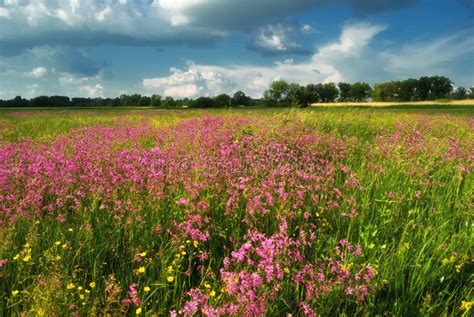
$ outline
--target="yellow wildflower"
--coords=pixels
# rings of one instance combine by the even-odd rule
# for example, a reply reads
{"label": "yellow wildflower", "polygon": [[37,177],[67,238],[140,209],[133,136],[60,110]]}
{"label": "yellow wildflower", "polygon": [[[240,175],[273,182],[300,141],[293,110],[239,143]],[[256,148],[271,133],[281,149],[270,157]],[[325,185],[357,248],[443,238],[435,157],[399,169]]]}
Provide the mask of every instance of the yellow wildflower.
{"label": "yellow wildflower", "polygon": [[89,283],[90,288],[92,288],[92,289],[96,287],[96,283],[94,282],[90,282],[92,283]]}
{"label": "yellow wildflower", "polygon": [[76,286],[72,283],[68,283],[70,284],[66,284],[68,285],[66,286],[68,290],[76,288],[74,287]]}
{"label": "yellow wildflower", "polygon": [[140,307],[138,308],[137,308],[135,312],[137,314],[135,315],[140,315],[142,312],[142,308]]}
{"label": "yellow wildflower", "polygon": [[204,283],[205,288],[209,289],[210,287],[211,289],[211,285],[210,284],[206,282],[207,283]]}
{"label": "yellow wildflower", "polygon": [[56,241],[55,244],[57,246],[61,244],[61,241]]}
{"label": "yellow wildflower", "polygon": [[216,294],[217,293],[213,290],[212,290],[209,295],[210,297],[214,297]]}
{"label": "yellow wildflower", "polygon": [[13,259],[14,260],[18,260],[18,259],[20,255],[18,254],[16,254]]}
{"label": "yellow wildflower", "polygon": [[463,301],[461,302],[461,306],[460,308],[465,311],[469,311],[472,307],[473,303],[472,301]]}
{"label": "yellow wildflower", "polygon": [[138,271],[140,274],[145,273],[145,269],[146,271],[145,267],[140,267],[138,270]]}
{"label": "yellow wildflower", "polygon": [[69,228],[68,230],[69,232],[73,232],[73,228]]}
{"label": "yellow wildflower", "polygon": [[140,254],[141,257],[145,257],[147,254],[147,252],[145,251],[141,253]]}
{"label": "yellow wildflower", "polygon": [[27,242],[24,246],[25,249],[30,247],[30,244],[28,243]]}
{"label": "yellow wildflower", "polygon": [[167,273],[172,273],[174,270],[172,266],[168,266],[167,271]]}
{"label": "yellow wildflower", "polygon": [[284,270],[285,273],[289,274],[290,272],[289,268],[287,267],[285,267]]}
{"label": "yellow wildflower", "polygon": [[183,256],[187,254],[187,252],[185,251],[181,251],[181,253]]}
{"label": "yellow wildflower", "polygon": [[13,290],[12,293],[13,297],[14,296],[18,295],[19,291],[17,290]]}
{"label": "yellow wildflower", "polygon": [[61,255],[60,257],[59,255],[55,257],[56,262],[57,261],[61,260]]}
{"label": "yellow wildflower", "polygon": [[82,286],[79,286],[77,289],[80,291],[83,289]]}
{"label": "yellow wildflower", "polygon": [[84,300],[85,296],[82,294],[79,295],[79,296],[81,300]]}
{"label": "yellow wildflower", "polygon": [[151,290],[150,287],[146,286],[144,288],[144,292],[149,292]]}
{"label": "yellow wildflower", "polygon": [[23,257],[23,261],[26,262],[30,261],[31,259],[31,255],[32,254],[28,253]]}
{"label": "yellow wildflower", "polygon": [[460,273],[463,266],[462,262],[461,264],[455,265],[455,269],[457,273]]}
{"label": "yellow wildflower", "polygon": [[85,288],[85,293],[89,294],[90,292],[90,290],[86,289]]}
{"label": "yellow wildflower", "polygon": [[194,247],[196,247],[197,248],[199,244],[200,243],[196,240],[194,240],[193,243]]}
{"label": "yellow wildflower", "polygon": [[174,281],[174,277],[172,276],[168,276],[167,279],[167,281],[171,283],[172,282]]}

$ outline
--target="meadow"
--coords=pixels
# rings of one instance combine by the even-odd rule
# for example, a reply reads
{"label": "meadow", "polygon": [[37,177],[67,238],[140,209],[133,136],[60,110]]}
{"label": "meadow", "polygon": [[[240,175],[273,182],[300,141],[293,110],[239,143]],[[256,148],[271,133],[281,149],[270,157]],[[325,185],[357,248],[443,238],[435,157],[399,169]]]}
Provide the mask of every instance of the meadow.
{"label": "meadow", "polygon": [[1,316],[88,316],[92,315],[165,316],[382,316],[469,316],[474,309],[474,199],[474,109],[467,106],[413,107],[400,106],[391,108],[317,107],[308,109],[134,110],[0,110],[0,312]]}

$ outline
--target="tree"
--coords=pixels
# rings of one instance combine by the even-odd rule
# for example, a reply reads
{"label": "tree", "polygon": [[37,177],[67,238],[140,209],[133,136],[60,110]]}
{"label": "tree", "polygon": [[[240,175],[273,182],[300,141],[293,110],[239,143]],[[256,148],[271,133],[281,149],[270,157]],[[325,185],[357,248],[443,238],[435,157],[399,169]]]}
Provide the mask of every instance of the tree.
{"label": "tree", "polygon": [[151,107],[159,107],[161,106],[161,102],[162,98],[160,95],[154,94],[151,96],[151,100],[150,103]]}
{"label": "tree", "polygon": [[227,107],[231,106],[231,102],[232,98],[228,95],[226,94],[221,94],[213,98],[214,100],[214,105],[217,107]]}
{"label": "tree", "polygon": [[452,92],[451,97],[453,99],[458,100],[467,99],[468,95],[468,92],[466,88],[462,87],[458,87]]}
{"label": "tree", "polygon": [[435,76],[431,77],[431,91],[430,98],[431,100],[448,98],[451,93],[453,89],[453,85],[452,81],[448,78],[443,76]]}
{"label": "tree", "polygon": [[300,89],[302,88],[299,84],[295,83],[292,83],[288,84],[286,96],[285,101],[287,106],[288,105],[294,106],[303,105],[299,102],[301,102],[302,96],[303,91]]}
{"label": "tree", "polygon": [[251,98],[245,95],[245,93],[239,90],[240,91],[235,92],[232,98],[232,104],[236,106],[247,106],[250,104]]}
{"label": "tree", "polygon": [[409,79],[399,82],[397,91],[398,95],[398,100],[401,101],[415,101],[419,98],[418,96],[418,92],[417,88],[418,84],[418,80],[416,79]]}
{"label": "tree", "polygon": [[339,94],[339,101],[345,102],[351,100],[351,93],[350,95],[351,88],[351,84],[342,82],[340,82],[339,84],[338,82]]}
{"label": "tree", "polygon": [[192,107],[195,108],[209,108],[214,107],[215,103],[213,99],[209,97],[200,97],[198,98],[192,102]]}
{"label": "tree", "polygon": [[321,102],[334,102],[338,96],[339,95],[339,91],[335,84],[333,83],[327,83],[323,84],[317,84],[316,87]]}
{"label": "tree", "polygon": [[372,89],[368,83],[362,82],[357,82],[353,84],[352,85],[350,91],[350,99],[355,102],[358,102],[367,101],[368,99],[371,95]]}
{"label": "tree", "polygon": [[287,95],[288,95],[289,85],[286,81],[282,80],[277,80],[272,82],[269,88],[269,89],[264,92],[264,99],[270,101],[280,104],[284,101],[286,101]]}
{"label": "tree", "polygon": [[172,97],[168,96],[161,102],[162,107],[167,108],[174,108],[176,107],[176,103]]}

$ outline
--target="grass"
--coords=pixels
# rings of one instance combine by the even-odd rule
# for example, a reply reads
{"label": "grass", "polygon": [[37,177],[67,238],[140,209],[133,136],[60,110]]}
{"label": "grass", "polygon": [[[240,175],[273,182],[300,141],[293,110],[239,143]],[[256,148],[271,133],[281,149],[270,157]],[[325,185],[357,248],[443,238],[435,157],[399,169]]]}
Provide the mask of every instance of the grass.
{"label": "grass", "polygon": [[[324,316],[340,315],[371,316],[469,316],[474,299],[473,200],[474,196],[472,106],[429,106],[417,107],[395,106],[388,108],[336,107],[332,108],[162,111],[144,110],[0,111],[0,198],[2,211],[0,259],[7,260],[0,268],[0,315],[158,315],[195,313],[204,315],[214,308],[219,313],[236,306],[235,315],[258,314],[260,303],[266,316],[318,314]],[[248,272],[257,274],[263,282],[257,285],[245,280]],[[360,245],[362,255],[353,250]],[[245,262],[237,260],[241,251]],[[236,283],[246,292],[234,289]]]}

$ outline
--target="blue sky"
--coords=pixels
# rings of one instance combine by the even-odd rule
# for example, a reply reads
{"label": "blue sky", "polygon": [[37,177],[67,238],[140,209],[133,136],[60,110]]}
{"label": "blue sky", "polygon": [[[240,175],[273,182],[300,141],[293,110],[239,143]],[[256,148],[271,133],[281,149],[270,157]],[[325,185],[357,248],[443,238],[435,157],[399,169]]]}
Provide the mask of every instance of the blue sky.
{"label": "blue sky", "polygon": [[176,97],[210,96],[242,90],[258,98],[274,79],[282,79],[303,84],[325,82],[345,82],[365,81],[370,83],[436,74],[448,76],[459,86],[474,87],[474,0],[386,0],[382,1],[360,0],[0,0],[0,98],[7,99],[19,95],[29,98],[41,95],[61,95],[95,97],[114,97],[124,93],[157,94]]}

